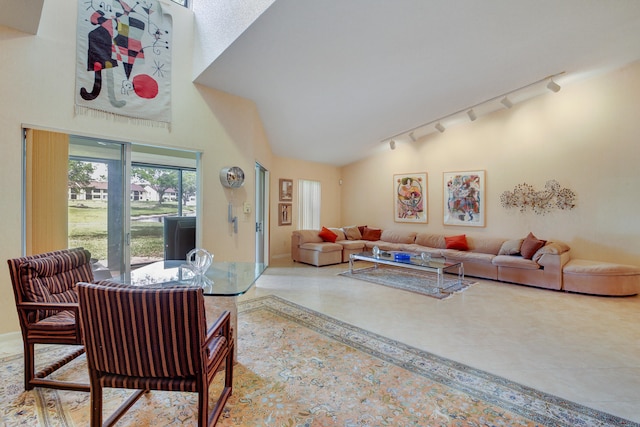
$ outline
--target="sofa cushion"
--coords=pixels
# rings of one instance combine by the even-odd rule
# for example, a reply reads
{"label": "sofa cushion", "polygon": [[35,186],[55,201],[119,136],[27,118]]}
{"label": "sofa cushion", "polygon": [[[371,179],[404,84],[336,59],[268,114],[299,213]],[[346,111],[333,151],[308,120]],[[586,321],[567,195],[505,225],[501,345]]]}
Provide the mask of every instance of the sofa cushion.
{"label": "sofa cushion", "polygon": [[538,249],[532,258],[533,261],[538,262],[544,254],[553,254],[557,255],[561,254],[570,250],[569,246],[564,243],[560,242],[548,242],[539,249]]}
{"label": "sofa cushion", "polygon": [[343,246],[337,243],[323,242],[317,243],[305,243],[300,245],[300,249],[305,250],[309,250],[321,252],[327,252],[342,251]]}
{"label": "sofa cushion", "polygon": [[364,240],[373,241],[379,241],[382,233],[382,229],[377,229],[366,227],[365,226],[364,231],[362,238]]}
{"label": "sofa cushion", "polygon": [[466,238],[465,234],[460,235],[452,236],[445,236],[446,249],[454,249],[463,251],[467,251],[469,249]]}
{"label": "sofa cushion", "polygon": [[342,245],[344,249],[351,250],[364,250],[365,246],[365,241],[361,240],[338,240],[335,242],[341,245]]}
{"label": "sofa cushion", "polygon": [[443,249],[446,248],[446,243],[443,235],[438,234],[424,233],[417,233],[415,240],[415,244],[426,247]]}
{"label": "sofa cushion", "polygon": [[499,267],[507,267],[525,269],[534,270],[541,269],[540,265],[532,260],[526,259],[521,256],[505,255],[498,255],[493,258],[492,263]]}
{"label": "sofa cushion", "polygon": [[335,242],[337,238],[337,234],[325,227],[322,227],[321,231],[319,232],[319,236],[321,237],[323,241],[328,242],[335,243]]}
{"label": "sofa cushion", "polygon": [[415,244],[404,245],[404,250],[409,252],[413,252],[418,254],[424,252],[430,254],[433,258],[442,257],[442,249],[422,246]]}
{"label": "sofa cushion", "polygon": [[520,255],[520,249],[524,240],[525,239],[512,239],[504,242],[499,250],[498,255]]}
{"label": "sofa cushion", "polygon": [[319,235],[319,230],[307,229],[302,230],[297,230],[293,231],[293,235],[299,236],[299,241],[301,244],[308,243],[316,243],[323,242],[322,238]]}
{"label": "sofa cushion", "polygon": [[501,238],[483,237],[475,237],[467,236],[466,238],[469,251],[477,252],[495,255],[499,255],[498,254],[505,240]]}
{"label": "sofa cushion", "polygon": [[478,263],[491,264],[493,259],[496,255],[473,252],[456,250],[454,249],[445,249],[440,252],[447,260],[463,262],[473,262]]}
{"label": "sofa cushion", "polygon": [[520,249],[521,254],[523,258],[528,259],[532,259],[533,255],[542,247],[545,245],[546,241],[538,239],[534,236],[531,231],[524,240]]}
{"label": "sofa cushion", "polygon": [[347,227],[343,227],[343,230],[348,240],[358,240],[362,239],[362,235],[359,228],[356,226],[349,226]]}
{"label": "sofa cushion", "polygon": [[337,228],[329,227],[328,229],[335,233],[337,236],[336,241],[345,240],[346,240],[346,236],[344,232],[341,228]]}
{"label": "sofa cushion", "polygon": [[620,264],[578,259],[571,259],[563,268],[563,273],[571,275],[602,276],[635,276],[640,275],[640,267],[633,265]]}
{"label": "sofa cushion", "polygon": [[397,230],[383,230],[380,236],[380,240],[390,243],[402,243],[411,244],[415,242],[415,237],[417,233],[413,231]]}

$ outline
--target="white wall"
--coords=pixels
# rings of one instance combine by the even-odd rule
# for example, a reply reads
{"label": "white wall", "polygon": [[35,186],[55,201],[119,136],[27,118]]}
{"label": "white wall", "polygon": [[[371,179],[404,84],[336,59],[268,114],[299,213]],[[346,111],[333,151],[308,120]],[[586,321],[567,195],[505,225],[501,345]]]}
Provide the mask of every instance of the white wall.
{"label": "white wall", "polygon": [[[571,246],[573,257],[640,265],[640,234],[638,186],[640,182],[640,62],[603,76],[565,87],[558,93],[549,93],[513,107],[446,130],[443,134],[436,132],[414,143],[398,145],[395,151],[385,149],[366,159],[343,168],[342,219],[345,223],[367,224],[384,228],[405,228],[434,233],[481,235],[509,238],[524,237],[530,230],[540,239],[564,241]],[[443,171],[486,170],[486,227],[479,228],[443,225]],[[521,183],[529,183],[541,191],[547,181],[553,179],[576,193],[576,207],[569,211],[555,211],[546,215],[507,210],[500,205],[500,195]],[[428,172],[429,224],[394,223],[392,174],[412,172]]]}
{"label": "white wall", "polygon": [[[213,252],[218,260],[254,261],[254,214],[242,214],[242,203],[247,200],[253,203],[255,190],[253,173],[255,161],[271,169],[272,156],[256,107],[252,102],[191,83],[192,70],[193,20],[191,11],[177,5],[168,5],[164,8],[173,17],[172,125],[170,130],[85,115],[74,116],[76,1],[45,1],[37,37],[0,26],[0,146],[2,150],[0,161],[0,181],[2,185],[0,260],[22,256],[21,215],[22,141],[21,130],[24,126],[116,140],[202,151],[202,215],[203,221],[202,246]],[[7,269],[0,277],[0,333],[18,330],[18,324],[9,277]],[[245,186],[233,194],[221,187],[218,171],[225,166],[241,166],[247,175]],[[233,201],[235,213],[240,219],[238,234],[234,234],[227,221],[227,202]]]}

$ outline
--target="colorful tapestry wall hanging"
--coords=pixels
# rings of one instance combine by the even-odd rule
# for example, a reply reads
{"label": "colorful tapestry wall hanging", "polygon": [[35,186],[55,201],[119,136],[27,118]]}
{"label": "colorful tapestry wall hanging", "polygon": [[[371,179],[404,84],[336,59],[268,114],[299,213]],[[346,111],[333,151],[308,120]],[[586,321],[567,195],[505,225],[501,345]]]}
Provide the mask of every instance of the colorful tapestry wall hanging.
{"label": "colorful tapestry wall hanging", "polygon": [[77,50],[76,57],[76,113],[86,113],[90,110],[98,111],[108,116],[123,117],[152,124],[167,125],[171,122],[171,46],[172,24],[171,17],[163,13],[159,0],[78,0]]}

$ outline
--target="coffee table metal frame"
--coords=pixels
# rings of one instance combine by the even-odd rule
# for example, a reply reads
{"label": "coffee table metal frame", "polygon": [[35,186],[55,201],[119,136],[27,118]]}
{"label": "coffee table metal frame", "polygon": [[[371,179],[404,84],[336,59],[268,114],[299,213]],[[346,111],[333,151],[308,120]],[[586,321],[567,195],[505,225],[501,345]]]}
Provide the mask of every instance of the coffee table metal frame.
{"label": "coffee table metal frame", "polygon": [[444,259],[440,258],[433,258],[427,261],[423,261],[420,256],[412,256],[407,260],[394,260],[394,252],[385,252],[386,255],[381,254],[375,257],[372,252],[361,252],[363,253],[351,254],[349,260],[349,272],[352,274],[369,269],[369,267],[354,269],[354,261],[365,261],[374,263],[374,268],[378,268],[379,264],[387,265],[437,273],[437,284],[438,290],[446,293],[447,289],[444,286],[444,273],[448,270],[457,269],[458,284],[461,284],[464,277],[464,267],[462,262],[448,262]]}

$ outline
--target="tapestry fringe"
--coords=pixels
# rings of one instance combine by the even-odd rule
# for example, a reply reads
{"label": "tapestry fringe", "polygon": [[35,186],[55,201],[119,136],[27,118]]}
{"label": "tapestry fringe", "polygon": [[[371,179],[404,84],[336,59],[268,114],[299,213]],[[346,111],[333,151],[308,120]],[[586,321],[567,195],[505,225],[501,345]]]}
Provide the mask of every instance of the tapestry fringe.
{"label": "tapestry fringe", "polygon": [[136,125],[145,126],[156,128],[163,128],[171,131],[171,123],[155,121],[154,120],[131,117],[110,112],[78,105],[75,105],[75,115],[90,116],[94,118],[98,118],[109,119],[118,123],[128,123]]}

